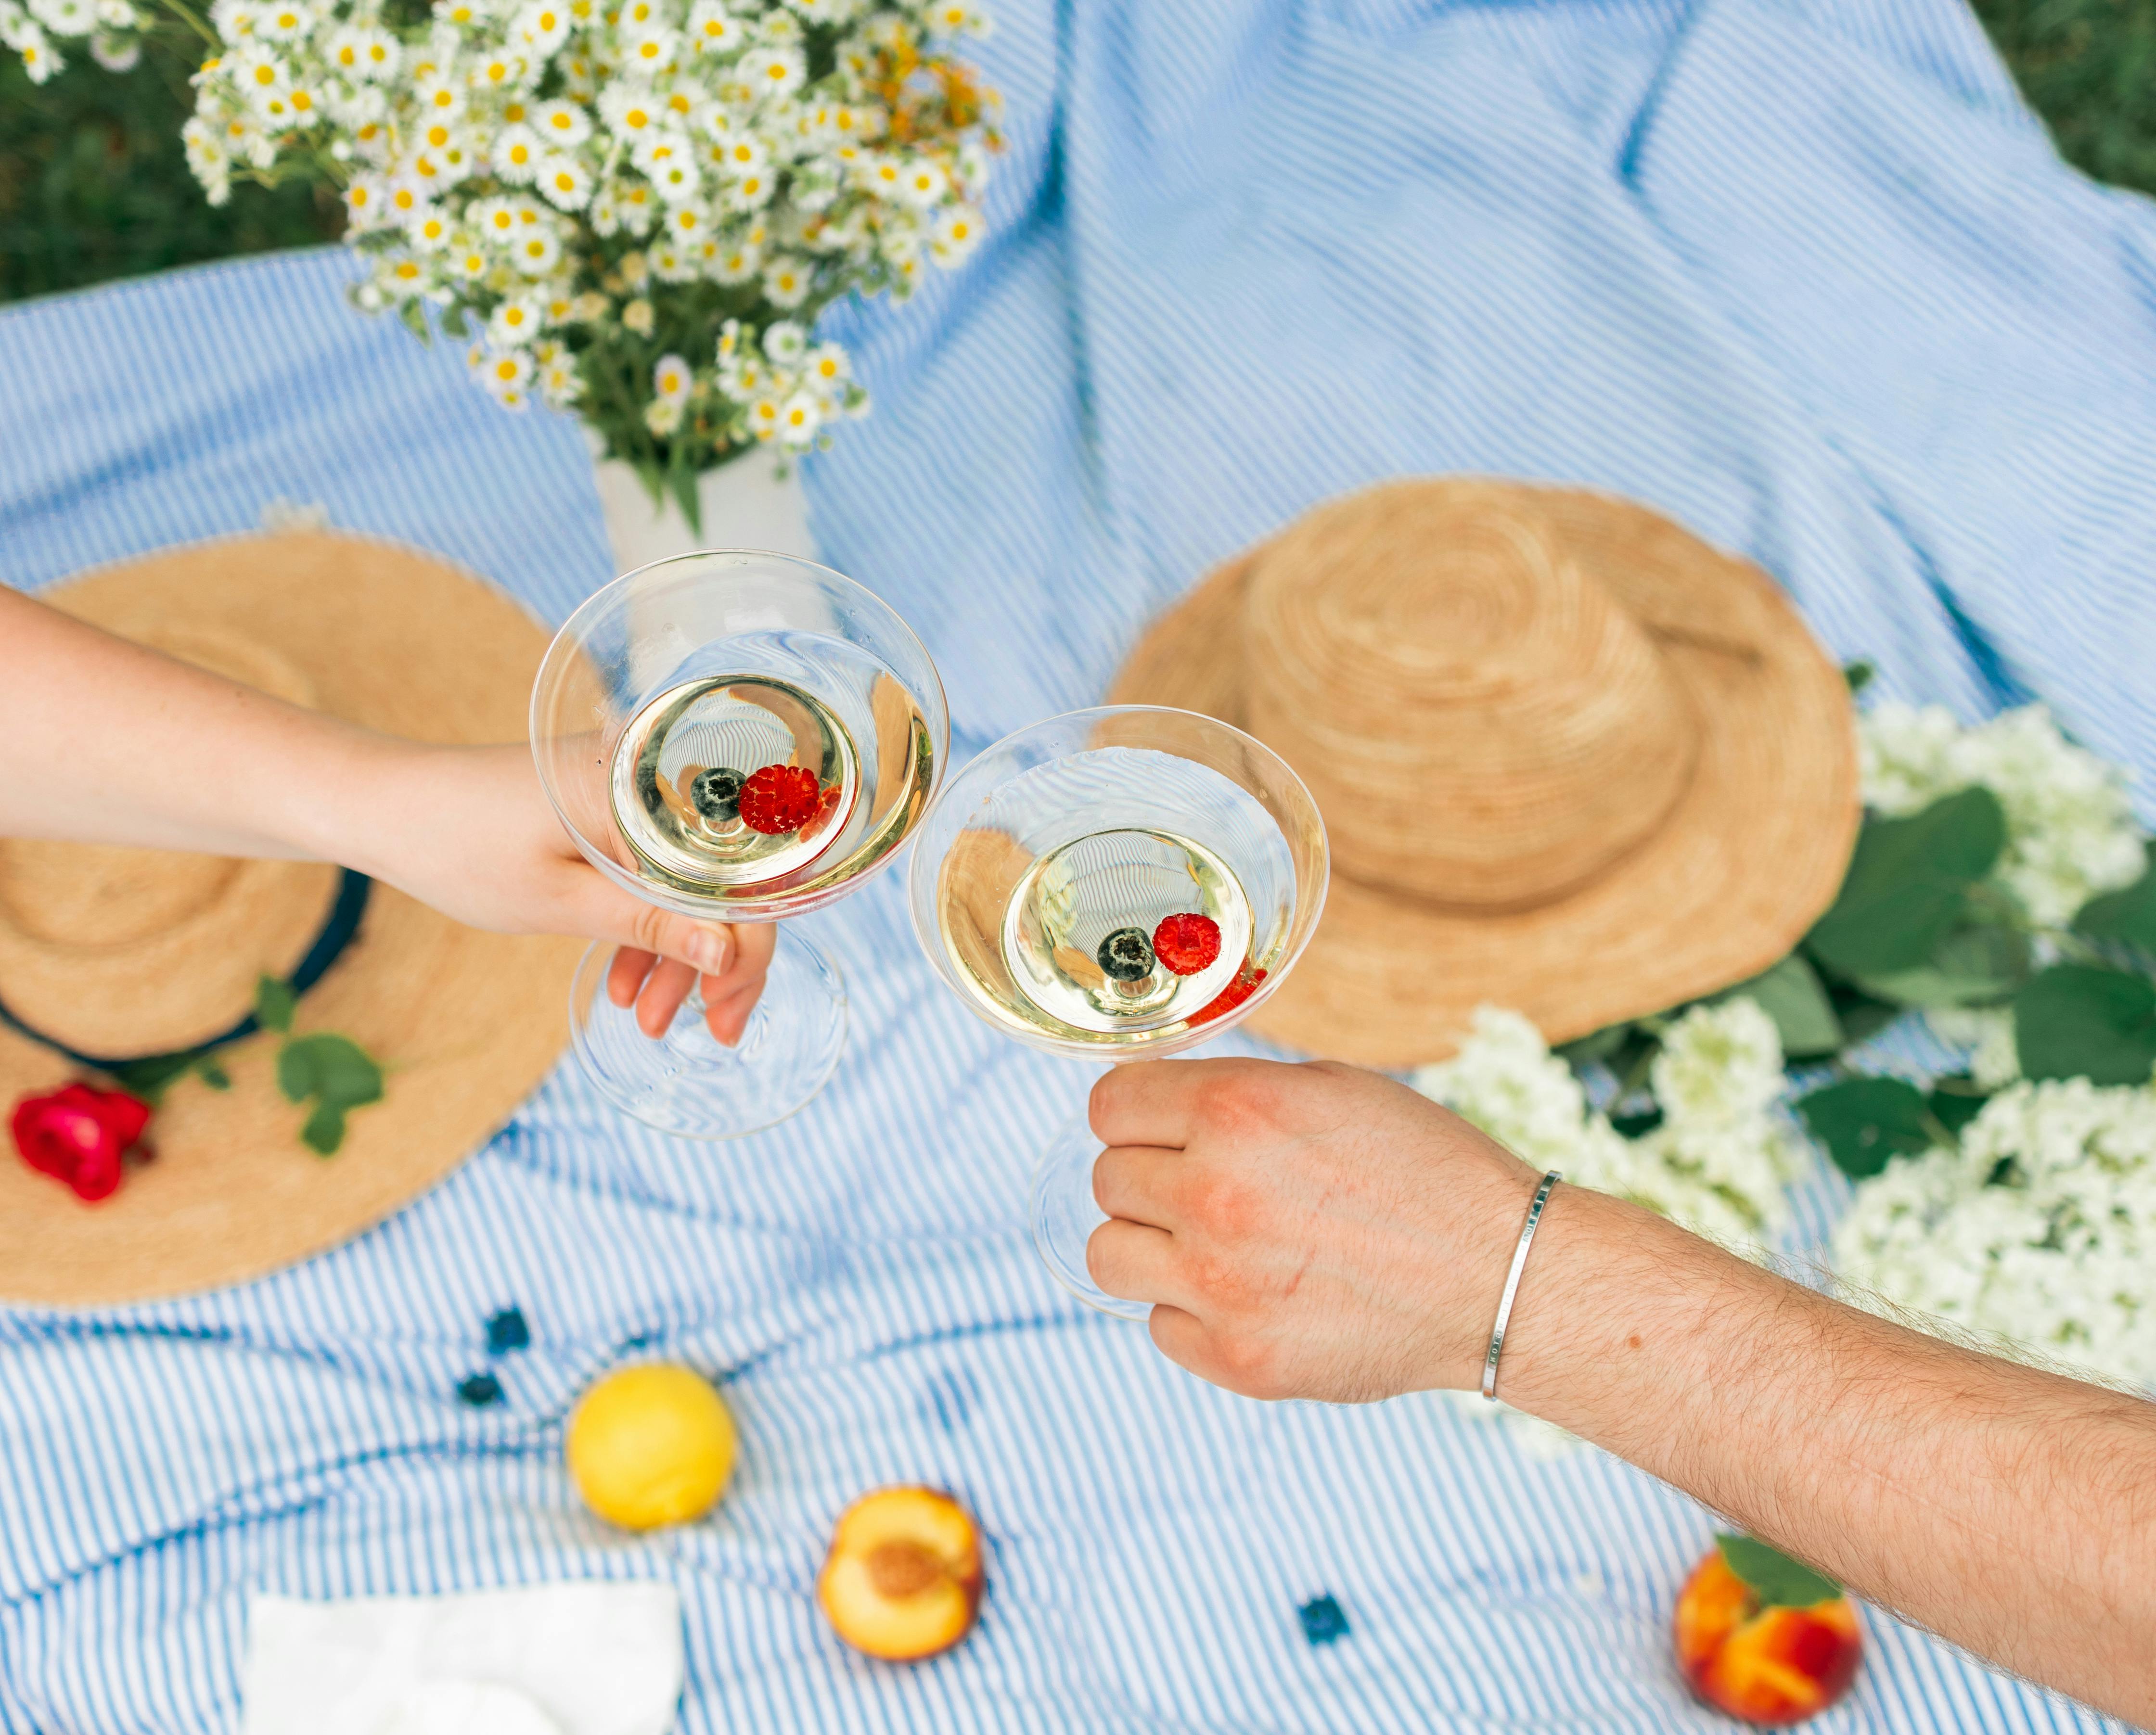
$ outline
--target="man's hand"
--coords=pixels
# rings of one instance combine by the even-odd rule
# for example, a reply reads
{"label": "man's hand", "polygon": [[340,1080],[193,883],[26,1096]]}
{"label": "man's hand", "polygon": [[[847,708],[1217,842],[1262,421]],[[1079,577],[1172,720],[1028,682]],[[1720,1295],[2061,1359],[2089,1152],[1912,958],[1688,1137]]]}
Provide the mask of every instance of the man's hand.
{"label": "man's hand", "polygon": [[1330,1062],[1299,1065],[1224,1059],[1135,1063],[1115,1068],[1092,1091],[1090,1122],[1106,1148],[1095,1171],[1096,1198],[1113,1219],[1094,1232],[1087,1253],[1093,1279],[1112,1296],[1156,1303],[1149,1329],[1161,1351],[1201,1377],[1249,1396],[1364,1402],[1419,1389],[1476,1385],[1508,1262],[1537,1175],[1500,1145],[1436,1104],[1383,1076]]}
{"label": "man's hand", "polygon": [[762,988],[777,937],[773,923],[703,924],[639,901],[606,878],[582,857],[548,805],[526,747],[439,747],[378,740],[361,778],[354,811],[363,818],[372,796],[384,811],[369,838],[353,837],[336,854],[470,926],[494,930],[588,936],[618,945],[606,983],[616,1005],[635,1005],[639,1025],[648,1035],[662,1035],[690,990],[700,980],[709,1029],[722,1044],[737,1043]]}

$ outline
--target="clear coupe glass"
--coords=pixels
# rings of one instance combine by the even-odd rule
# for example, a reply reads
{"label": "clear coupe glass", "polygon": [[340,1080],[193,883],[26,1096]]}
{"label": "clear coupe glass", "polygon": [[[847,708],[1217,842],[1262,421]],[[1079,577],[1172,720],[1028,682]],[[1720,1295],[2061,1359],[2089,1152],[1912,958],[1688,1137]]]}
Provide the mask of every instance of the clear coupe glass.
{"label": "clear coupe glass", "polygon": [[[1135,705],[1079,711],[1029,726],[989,747],[953,778],[927,814],[910,874],[910,906],[917,936],[938,973],[977,1014],[1016,1039],[1059,1054],[1122,1061],[1169,1055],[1209,1039],[1252,1013],[1280,984],[1317,926],[1329,875],[1327,838],[1316,803],[1280,757],[1240,729],[1194,712]],[[1042,1157],[1032,1188],[1029,1217],[1040,1253],[1056,1280],[1089,1306],[1138,1320],[1150,1309],[1103,1294],[1086,1274],[1086,1243],[1105,1216],[1093,1199],[1091,1171],[1100,1149],[1081,1111]]]}
{"label": "clear coupe glass", "polygon": [[[872,593],[829,568],[786,555],[714,550],[664,560],[630,572],[591,596],[562,627],[544,659],[531,695],[531,741],[542,783],[571,837],[596,868],[642,901],[694,918],[726,922],[773,921],[814,910],[848,893],[892,859],[927,813],[948,752],[948,713],[934,663],[906,624]],[[767,986],[737,1048],[721,1045],[705,1028],[701,998],[693,993],[661,1039],[649,1039],[603,990],[611,947],[593,946],[578,972],[569,1008],[575,1052],[601,1090],[630,1116],[683,1137],[737,1137],[780,1122],[812,1100],[832,1073],[844,1042],[846,999],[839,968],[792,927],[781,927]]]}

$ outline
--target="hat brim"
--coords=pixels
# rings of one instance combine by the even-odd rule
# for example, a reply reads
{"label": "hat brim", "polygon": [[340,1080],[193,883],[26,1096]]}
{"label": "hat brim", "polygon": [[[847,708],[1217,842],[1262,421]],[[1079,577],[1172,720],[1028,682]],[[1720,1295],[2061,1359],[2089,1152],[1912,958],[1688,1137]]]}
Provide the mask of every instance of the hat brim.
{"label": "hat brim", "polygon": [[[1713,993],[1758,973],[1787,953],[1837,893],[1861,818],[1853,722],[1845,680],[1770,577],[1643,506],[1589,492],[1499,484],[1552,529],[1568,553],[1617,598],[1655,641],[1698,719],[1699,756],[1691,782],[1657,829],[1584,888],[1534,909],[1493,913],[1440,906],[1334,874],[1320,927],[1295,970],[1250,1021],[1257,1033],[1306,1053],[1392,1069],[1443,1059],[1455,1051],[1476,1005],[1493,1003],[1523,1012],[1554,1043]],[[1240,692],[1240,612],[1245,581],[1269,545],[1260,545],[1220,567],[1148,629],[1110,688],[1109,702],[1177,706],[1247,727]]]}
{"label": "hat brim", "polygon": [[[18,1161],[0,1162],[0,1297],[22,1304],[92,1306],[172,1296],[257,1277],[350,1239],[439,1183],[502,1123],[552,1066],[566,1041],[567,990],[583,942],[475,932],[385,885],[376,885],[358,936],[302,1003],[297,1027],[346,1034],[382,1062],[389,1075],[384,1100],[353,1111],[338,1154],[318,1159],[297,1140],[307,1110],[284,1099],[275,1078],[275,1038],[258,1035],[221,1052],[233,1088],[221,1092],[187,1079],[168,1091],[149,1130],[156,1155],[108,1199],[90,1205]],[[522,737],[531,680],[549,639],[546,630],[501,593],[435,559],[384,542],[312,532],[199,544],[95,572],[46,593],[48,600],[123,634],[172,614],[220,621],[265,640],[307,671],[323,710],[386,731],[444,743],[511,742]],[[0,1030],[0,1104],[59,1086],[74,1069],[44,1046]]]}

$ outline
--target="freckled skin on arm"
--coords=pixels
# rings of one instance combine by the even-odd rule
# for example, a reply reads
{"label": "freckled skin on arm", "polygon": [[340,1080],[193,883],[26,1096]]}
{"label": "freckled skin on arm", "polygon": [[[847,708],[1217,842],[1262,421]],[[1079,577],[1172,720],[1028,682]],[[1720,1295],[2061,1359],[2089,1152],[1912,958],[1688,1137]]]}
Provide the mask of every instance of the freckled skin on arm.
{"label": "freckled skin on arm", "polygon": [[[1502,1398],[1625,1457],[1887,1607],[1994,1662],[2138,1723],[2156,1723],[2156,1404],[1948,1344],[1849,1307],[1744,1262],[1648,1212],[1586,1189],[1560,1184],[1547,1205],[1508,1327],[1498,1384]],[[1231,1060],[1143,1063],[1116,1069],[1095,1090],[1096,1193],[1110,1216],[1088,1249],[1094,1277],[1111,1294],[1154,1302],[1151,1333],[1163,1352],[1200,1376],[1250,1396],[1365,1402],[1405,1391],[1476,1386],[1499,1295],[1537,1174],[1475,1128],[1394,1081],[1347,1066]]]}

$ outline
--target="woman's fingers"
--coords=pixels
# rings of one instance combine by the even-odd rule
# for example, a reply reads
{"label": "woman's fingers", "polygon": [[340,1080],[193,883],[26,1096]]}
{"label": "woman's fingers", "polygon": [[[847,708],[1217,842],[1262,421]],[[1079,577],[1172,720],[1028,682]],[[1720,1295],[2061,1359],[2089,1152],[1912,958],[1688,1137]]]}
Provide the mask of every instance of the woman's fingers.
{"label": "woman's fingers", "polygon": [[738,1045],[764,985],[760,976],[728,992],[714,996],[709,978],[705,985],[706,1027],[716,1039],[729,1047]]}
{"label": "woman's fingers", "polygon": [[665,1035],[696,983],[696,973],[690,966],[669,959],[661,959],[652,967],[635,998],[635,1014],[638,1025],[645,1035],[655,1039]]}
{"label": "woman's fingers", "polygon": [[606,986],[609,999],[617,1006],[626,1009],[634,1004],[657,957],[653,952],[621,946],[615,951],[608,968]]}

